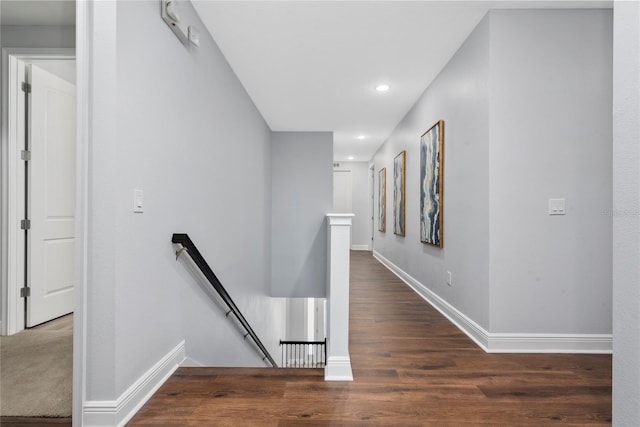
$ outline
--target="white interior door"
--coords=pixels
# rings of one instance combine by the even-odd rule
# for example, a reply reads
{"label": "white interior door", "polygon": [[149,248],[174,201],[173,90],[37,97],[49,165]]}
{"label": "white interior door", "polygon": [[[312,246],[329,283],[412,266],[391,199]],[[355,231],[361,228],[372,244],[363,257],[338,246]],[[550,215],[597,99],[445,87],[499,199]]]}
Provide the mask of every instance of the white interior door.
{"label": "white interior door", "polygon": [[29,232],[28,282],[31,289],[27,307],[27,327],[34,326],[73,311],[75,222],[75,168],[76,137],[75,86],[32,63],[31,67],[30,136],[30,152],[28,194],[31,225]]}
{"label": "white interior door", "polygon": [[352,180],[351,171],[334,171],[333,190],[333,205],[334,213],[352,213]]}

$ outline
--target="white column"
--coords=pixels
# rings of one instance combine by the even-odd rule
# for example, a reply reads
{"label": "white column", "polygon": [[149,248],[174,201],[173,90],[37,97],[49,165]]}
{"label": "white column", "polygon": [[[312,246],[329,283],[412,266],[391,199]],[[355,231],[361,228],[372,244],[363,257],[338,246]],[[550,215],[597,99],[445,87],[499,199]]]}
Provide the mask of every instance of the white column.
{"label": "white column", "polygon": [[327,292],[328,315],[327,322],[327,360],[325,368],[325,381],[353,381],[348,345],[349,341],[349,305],[350,237],[353,214],[327,214],[328,239]]}
{"label": "white column", "polygon": [[640,136],[640,8],[639,2],[614,1],[613,92],[613,306],[613,426],[637,426],[640,418],[640,318],[640,147],[638,143]]}

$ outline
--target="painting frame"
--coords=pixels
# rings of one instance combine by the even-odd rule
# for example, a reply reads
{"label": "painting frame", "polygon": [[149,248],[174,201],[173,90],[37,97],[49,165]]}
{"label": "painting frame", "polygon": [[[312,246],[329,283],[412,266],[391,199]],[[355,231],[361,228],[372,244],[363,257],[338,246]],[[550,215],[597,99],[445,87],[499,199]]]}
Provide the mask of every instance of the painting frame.
{"label": "painting frame", "polygon": [[443,205],[444,149],[444,121],[440,120],[420,136],[420,239],[422,243],[442,248],[443,244]]}
{"label": "painting frame", "polygon": [[405,237],[406,231],[406,150],[402,150],[394,159],[393,190],[393,208],[394,234]]}
{"label": "painting frame", "polygon": [[386,231],[386,168],[382,168],[378,173],[378,231],[385,233]]}

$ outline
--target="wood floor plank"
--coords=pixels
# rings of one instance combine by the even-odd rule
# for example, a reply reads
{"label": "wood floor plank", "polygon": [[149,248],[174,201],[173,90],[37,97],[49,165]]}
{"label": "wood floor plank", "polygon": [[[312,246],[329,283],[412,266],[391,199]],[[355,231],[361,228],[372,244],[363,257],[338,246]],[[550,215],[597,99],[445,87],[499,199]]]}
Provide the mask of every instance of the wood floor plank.
{"label": "wood floor plank", "polygon": [[267,426],[280,427],[303,426],[494,426],[611,425],[611,356],[570,354],[487,354],[438,312],[373,258],[370,252],[353,252],[351,256],[350,351],[354,377],[354,382],[324,382],[322,370],[305,369],[233,368],[180,368],[158,391],[130,422],[130,426]]}

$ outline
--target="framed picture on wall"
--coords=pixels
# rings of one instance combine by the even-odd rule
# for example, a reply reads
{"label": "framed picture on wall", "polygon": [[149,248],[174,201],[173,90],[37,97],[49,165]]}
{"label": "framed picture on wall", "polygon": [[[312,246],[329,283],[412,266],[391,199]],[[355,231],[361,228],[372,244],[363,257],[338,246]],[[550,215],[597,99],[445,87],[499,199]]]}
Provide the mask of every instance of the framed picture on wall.
{"label": "framed picture on wall", "polygon": [[394,159],[393,190],[393,202],[394,224],[394,234],[401,236],[405,236],[405,187],[406,177],[405,173],[406,151],[401,151]]}
{"label": "framed picture on wall", "polygon": [[420,236],[421,242],[443,248],[443,187],[444,121],[440,120],[422,135],[420,141]]}
{"label": "framed picture on wall", "polygon": [[386,168],[382,168],[378,173],[379,177],[378,182],[378,229],[381,233],[386,231]]}

